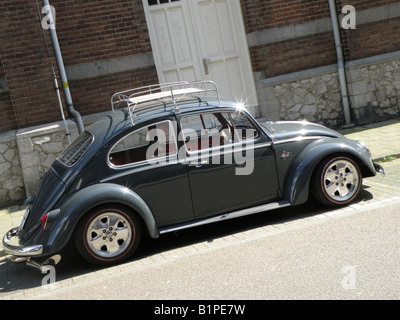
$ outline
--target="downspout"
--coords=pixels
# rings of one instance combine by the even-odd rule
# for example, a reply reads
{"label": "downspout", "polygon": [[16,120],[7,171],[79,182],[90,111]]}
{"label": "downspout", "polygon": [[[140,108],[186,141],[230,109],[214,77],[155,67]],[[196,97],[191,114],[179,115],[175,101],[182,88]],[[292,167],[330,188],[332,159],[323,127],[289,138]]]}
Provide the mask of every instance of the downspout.
{"label": "downspout", "polygon": [[345,70],[343,51],[340,36],[339,26],[338,22],[338,18],[336,10],[335,0],[328,0],[329,2],[330,11],[335,42],[337,57],[338,72],[343,108],[345,121],[345,125],[348,126],[353,125],[351,121],[351,115],[349,103],[349,99],[347,85]]}
{"label": "downspout", "polygon": [[74,109],[71,94],[69,88],[68,82],[62,57],[59,45],[57,34],[55,28],[50,26],[55,26],[52,13],[49,7],[49,0],[42,0],[43,6],[46,6],[47,12],[46,14],[48,18],[48,22],[50,35],[52,42],[55,56],[59,72],[61,78],[64,95],[66,102],[68,112],[70,117],[74,118],[77,125],[78,131],[81,134],[84,130],[83,122],[80,113]]}

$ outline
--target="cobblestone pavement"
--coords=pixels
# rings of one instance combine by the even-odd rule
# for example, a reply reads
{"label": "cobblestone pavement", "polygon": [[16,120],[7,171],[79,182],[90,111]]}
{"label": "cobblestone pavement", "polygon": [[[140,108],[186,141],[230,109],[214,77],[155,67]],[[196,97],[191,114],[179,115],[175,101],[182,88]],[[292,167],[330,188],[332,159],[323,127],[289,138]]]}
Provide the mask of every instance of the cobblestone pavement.
{"label": "cobblestone pavement", "polygon": [[[39,298],[52,299],[49,293],[83,283],[100,281],[109,275],[120,273],[127,273],[131,274],[137,270],[169,262],[180,258],[203,253],[244,242],[267,237],[274,234],[301,227],[308,224],[322,223],[327,219],[332,219],[341,215],[353,214],[361,210],[371,208],[396,199],[400,199],[400,159],[382,163],[386,171],[386,176],[379,175],[372,178],[364,179],[363,188],[357,200],[347,207],[333,210],[322,207],[313,201],[301,206],[272,211],[267,214],[259,214],[183,231],[178,234],[167,234],[156,240],[150,239],[144,240],[138,250],[135,259],[114,267],[98,269],[88,264],[75,253],[73,247],[66,248],[60,263],[56,268],[56,282],[50,285],[44,282],[45,274],[41,274],[39,270],[28,267],[23,263],[11,263],[8,256],[0,257],[0,299],[41,299]],[[21,218],[21,212],[15,212],[7,219],[3,218],[3,222],[7,221],[7,228],[1,223],[0,234],[13,225],[17,225]]]}

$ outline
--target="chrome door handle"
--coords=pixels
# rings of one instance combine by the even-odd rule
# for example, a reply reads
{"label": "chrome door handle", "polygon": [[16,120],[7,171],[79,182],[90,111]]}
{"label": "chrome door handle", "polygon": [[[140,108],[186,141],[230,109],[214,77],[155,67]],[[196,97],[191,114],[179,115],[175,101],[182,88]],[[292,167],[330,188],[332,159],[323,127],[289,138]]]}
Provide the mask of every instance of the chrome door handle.
{"label": "chrome door handle", "polygon": [[208,161],[206,160],[199,162],[190,161],[188,164],[189,167],[194,167],[199,168],[203,166],[203,165],[208,163]]}

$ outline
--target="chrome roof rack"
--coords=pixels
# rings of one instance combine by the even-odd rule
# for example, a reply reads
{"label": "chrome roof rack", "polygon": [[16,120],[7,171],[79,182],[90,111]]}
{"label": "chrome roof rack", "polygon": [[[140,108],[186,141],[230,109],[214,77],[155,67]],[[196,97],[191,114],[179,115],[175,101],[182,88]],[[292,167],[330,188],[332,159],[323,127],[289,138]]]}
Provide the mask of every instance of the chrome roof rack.
{"label": "chrome roof rack", "polygon": [[145,86],[118,92],[112,95],[111,102],[112,110],[114,111],[121,107],[128,108],[132,124],[133,124],[133,112],[137,109],[151,106],[145,102],[157,101],[161,102],[165,107],[165,103],[172,102],[175,107],[175,112],[179,112],[178,102],[185,98],[192,97],[199,94],[213,96],[217,98],[219,106],[221,106],[221,104],[217,86],[213,81],[197,81],[191,82],[184,81],[180,82],[175,82]]}

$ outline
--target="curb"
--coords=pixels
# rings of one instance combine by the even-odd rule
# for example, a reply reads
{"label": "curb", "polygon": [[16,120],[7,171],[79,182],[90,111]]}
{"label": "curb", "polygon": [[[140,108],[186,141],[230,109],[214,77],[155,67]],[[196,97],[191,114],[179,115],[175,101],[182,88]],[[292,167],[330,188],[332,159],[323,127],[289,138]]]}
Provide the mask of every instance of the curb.
{"label": "curb", "polygon": [[397,159],[399,159],[400,157],[400,153],[393,153],[395,154],[391,154],[384,156],[383,156],[376,158],[371,159],[375,162],[384,162],[384,160],[388,157],[393,157]]}

